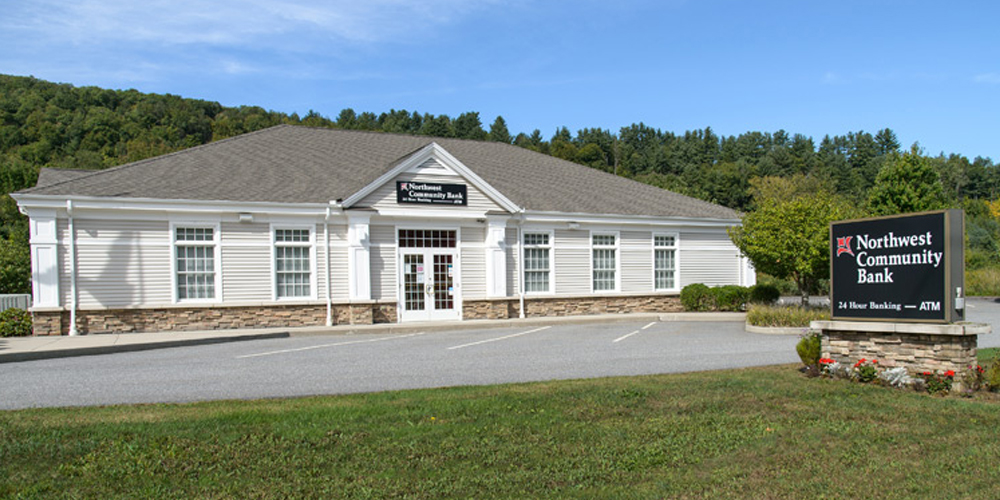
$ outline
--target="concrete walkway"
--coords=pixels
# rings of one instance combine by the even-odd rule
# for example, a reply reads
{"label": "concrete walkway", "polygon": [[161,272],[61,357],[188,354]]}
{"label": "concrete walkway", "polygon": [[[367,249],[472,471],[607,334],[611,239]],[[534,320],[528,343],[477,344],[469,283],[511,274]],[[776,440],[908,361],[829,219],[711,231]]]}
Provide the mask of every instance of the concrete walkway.
{"label": "concrete walkway", "polygon": [[52,336],[0,338],[0,363],[141,351],[155,349],[288,337],[366,333],[399,334],[430,330],[438,331],[541,326],[552,325],[652,321],[680,321],[745,322],[745,313],[717,313],[641,313],[493,320],[480,320],[392,324],[354,325],[284,328],[193,331],[175,331],[148,333],[102,334],[74,336]]}

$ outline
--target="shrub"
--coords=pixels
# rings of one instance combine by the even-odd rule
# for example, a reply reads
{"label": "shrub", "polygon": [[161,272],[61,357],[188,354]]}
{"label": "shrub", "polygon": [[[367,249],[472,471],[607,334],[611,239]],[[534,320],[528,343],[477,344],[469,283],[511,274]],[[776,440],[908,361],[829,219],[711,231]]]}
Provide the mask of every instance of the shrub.
{"label": "shrub", "polygon": [[726,286],[714,287],[711,290],[715,300],[716,308],[721,311],[742,311],[748,299],[749,293],[749,288],[736,285],[724,285]]}
{"label": "shrub", "polygon": [[985,370],[984,377],[984,382],[990,390],[995,392],[1000,391],[1000,354],[999,356],[993,360],[989,367]]}
{"label": "shrub", "polygon": [[966,271],[965,281],[966,287],[966,294],[970,296],[1000,296],[1000,268],[993,267],[985,268]]}
{"label": "shrub", "polygon": [[856,362],[853,367],[854,376],[860,383],[870,383],[878,378],[878,364],[877,360],[867,360],[863,358]]}
{"label": "shrub", "polygon": [[888,369],[878,374],[878,379],[885,385],[896,388],[904,388],[913,384],[913,379],[909,374],[906,368],[902,367],[897,367]]}
{"label": "shrub", "polygon": [[946,394],[951,390],[955,373],[954,371],[949,370],[941,374],[926,371],[921,374],[921,378],[924,380],[927,392],[931,394]]}
{"label": "shrub", "polygon": [[758,285],[770,286],[775,288],[779,291],[779,295],[795,296],[800,294],[797,287],[791,280],[784,280],[762,273],[757,273],[757,281]]}
{"label": "shrub", "polygon": [[810,367],[818,366],[821,355],[821,345],[822,337],[819,332],[809,332],[801,338],[796,346],[796,350],[803,364]]}
{"label": "shrub", "polygon": [[685,286],[681,291],[680,296],[681,303],[686,311],[704,311],[711,310],[715,307],[713,294],[708,286],[698,283]]}
{"label": "shrub", "polygon": [[770,284],[756,284],[750,288],[749,292],[748,301],[753,304],[758,304],[771,305],[775,303],[779,300],[781,293],[779,289],[775,286]]}
{"label": "shrub", "polygon": [[32,319],[30,314],[24,310],[15,308],[11,308],[0,312],[0,337],[7,337],[30,336],[32,333]]}
{"label": "shrub", "polygon": [[747,323],[754,326],[769,327],[808,327],[811,321],[826,320],[830,319],[829,311],[825,308],[805,308],[798,306],[780,306],[750,305],[747,314]]}

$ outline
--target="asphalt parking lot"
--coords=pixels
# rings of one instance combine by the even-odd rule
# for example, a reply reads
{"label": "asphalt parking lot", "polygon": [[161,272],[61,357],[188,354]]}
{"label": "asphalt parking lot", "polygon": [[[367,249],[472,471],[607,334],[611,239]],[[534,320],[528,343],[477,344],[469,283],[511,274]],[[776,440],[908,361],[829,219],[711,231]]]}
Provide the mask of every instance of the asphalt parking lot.
{"label": "asphalt parking lot", "polygon": [[[742,322],[643,321],[436,331],[309,336],[0,364],[0,409],[290,397],[406,389],[685,372],[798,362],[794,349],[798,336],[747,333]],[[971,298],[967,319],[992,324],[996,333],[979,337],[980,347],[1000,347],[1000,301]]]}
{"label": "asphalt parking lot", "polygon": [[404,334],[374,334],[298,337],[128,353],[0,364],[0,409],[15,408],[267,398],[350,393],[402,389],[697,371],[793,362],[798,358],[793,350],[797,337],[745,333],[740,322],[648,322],[632,323],[568,324],[538,327],[415,332]]}

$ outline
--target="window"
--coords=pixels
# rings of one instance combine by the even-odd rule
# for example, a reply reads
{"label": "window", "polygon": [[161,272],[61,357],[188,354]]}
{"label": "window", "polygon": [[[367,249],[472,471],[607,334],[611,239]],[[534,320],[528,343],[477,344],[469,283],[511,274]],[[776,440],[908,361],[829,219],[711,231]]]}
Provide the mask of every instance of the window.
{"label": "window", "polygon": [[312,267],[311,263],[312,243],[311,233],[309,229],[274,229],[275,281],[275,293],[277,298],[302,297],[312,297]]}
{"label": "window", "polygon": [[523,237],[524,241],[524,286],[525,292],[550,292],[550,263],[551,233],[530,233],[526,232]]}
{"label": "window", "polygon": [[617,234],[592,234],[592,286],[594,291],[617,291]]}
{"label": "window", "polygon": [[676,290],[676,276],[677,266],[676,262],[677,238],[676,234],[654,234],[654,281],[656,290]]}
{"label": "window", "polygon": [[216,229],[209,227],[175,227],[174,239],[175,247],[176,296],[178,301],[185,300],[199,300],[214,299],[216,295]]}
{"label": "window", "polygon": [[399,245],[400,248],[456,248],[457,235],[455,230],[418,230],[402,229],[398,231]]}

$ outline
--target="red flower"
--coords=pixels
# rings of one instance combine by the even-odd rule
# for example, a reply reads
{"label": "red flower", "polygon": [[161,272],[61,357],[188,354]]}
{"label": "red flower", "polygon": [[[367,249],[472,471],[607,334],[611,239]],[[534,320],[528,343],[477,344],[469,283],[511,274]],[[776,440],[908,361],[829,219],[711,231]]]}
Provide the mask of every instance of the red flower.
{"label": "red flower", "polygon": [[953,370],[949,370],[944,373],[945,378],[946,377],[954,377],[955,373]]}
{"label": "red flower", "polygon": [[923,372],[923,375],[927,376],[931,376],[932,375],[931,372],[927,371]]}
{"label": "red flower", "polygon": [[871,364],[876,364],[878,363],[877,359],[873,359],[871,362],[873,363]]}

